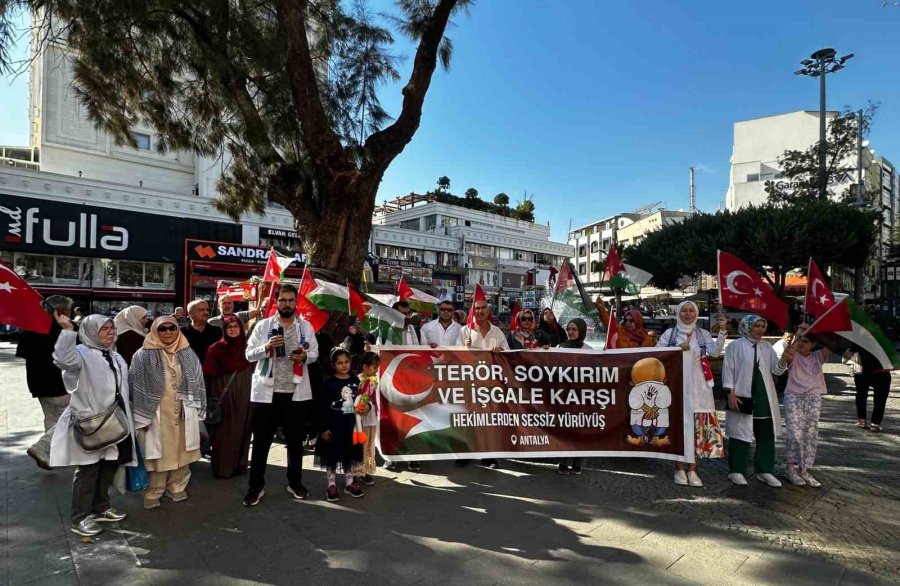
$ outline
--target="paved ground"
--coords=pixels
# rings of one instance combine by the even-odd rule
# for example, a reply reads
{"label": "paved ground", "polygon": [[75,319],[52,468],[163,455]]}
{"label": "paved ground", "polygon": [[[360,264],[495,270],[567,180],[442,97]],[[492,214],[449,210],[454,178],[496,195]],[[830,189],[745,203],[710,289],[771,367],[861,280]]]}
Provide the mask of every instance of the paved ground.
{"label": "paved ground", "polygon": [[84,542],[68,530],[70,470],[39,471],[24,453],[40,426],[40,410],[24,389],[24,367],[12,358],[12,346],[0,342],[0,535],[3,541],[0,584],[310,584],[362,580],[369,584],[618,584],[878,584],[900,579],[900,467],[897,462],[900,437],[890,430],[900,425],[900,398],[892,394],[886,419],[888,431],[880,436],[854,429],[852,399],[847,376],[831,375],[823,416],[818,473],[823,489],[785,487],[773,490],[754,481],[746,488],[730,487],[720,462],[700,468],[706,487],[691,490],[671,484],[669,465],[638,460],[594,459],[582,477],[558,477],[551,466],[509,461],[501,471],[439,463],[426,466],[422,474],[383,473],[364,499],[327,503],[322,500],[323,475],[310,471],[304,480],[319,498],[305,502],[290,501],[284,489],[284,449],[273,448],[267,495],[259,506],[249,509],[240,506],[245,480],[212,480],[206,463],[196,464],[188,501],[144,512],[138,495],[119,496],[114,503],[131,516],[93,542]]}

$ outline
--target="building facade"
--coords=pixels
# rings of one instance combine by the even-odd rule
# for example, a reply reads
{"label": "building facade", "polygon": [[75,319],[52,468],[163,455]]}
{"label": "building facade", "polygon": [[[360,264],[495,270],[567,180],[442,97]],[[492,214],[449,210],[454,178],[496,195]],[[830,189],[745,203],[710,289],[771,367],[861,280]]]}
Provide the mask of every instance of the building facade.
{"label": "building facade", "polygon": [[549,226],[438,202],[428,196],[410,194],[379,206],[374,213],[370,247],[371,257],[376,265],[376,278],[383,290],[392,289],[402,273],[411,284],[418,283],[431,288],[438,296],[462,304],[478,282],[497,304],[497,309],[503,312],[516,301],[527,307],[536,306],[552,270],[572,254],[568,244],[551,241]]}

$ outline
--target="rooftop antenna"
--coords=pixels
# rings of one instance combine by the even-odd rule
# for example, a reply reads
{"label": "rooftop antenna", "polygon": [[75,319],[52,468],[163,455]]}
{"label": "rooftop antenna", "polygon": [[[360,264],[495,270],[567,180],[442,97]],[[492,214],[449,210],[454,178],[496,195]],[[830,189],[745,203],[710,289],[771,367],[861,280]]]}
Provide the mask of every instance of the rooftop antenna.
{"label": "rooftop antenna", "polygon": [[689,166],[690,186],[690,212],[695,213],[697,210],[696,206],[695,189],[695,169],[692,165],[690,168]]}

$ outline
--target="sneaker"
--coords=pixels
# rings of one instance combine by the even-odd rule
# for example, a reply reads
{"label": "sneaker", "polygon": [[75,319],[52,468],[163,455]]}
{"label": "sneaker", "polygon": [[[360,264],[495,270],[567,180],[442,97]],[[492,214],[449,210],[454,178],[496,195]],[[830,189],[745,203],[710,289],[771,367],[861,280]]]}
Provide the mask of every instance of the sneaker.
{"label": "sneaker", "polygon": [[808,470],[800,472],[800,476],[803,481],[805,481],[805,484],[809,485],[810,487],[817,488],[821,487],[821,483],[812,476]]}
{"label": "sneaker", "polygon": [[855,425],[855,426],[859,428],[866,429],[868,428],[868,425],[865,419],[858,419]]}
{"label": "sneaker", "polygon": [[703,485],[702,481],[699,476],[697,472],[693,470],[689,470],[687,473],[687,477],[688,485],[692,487],[702,487]]}
{"label": "sneaker", "polygon": [[883,431],[883,430],[881,425],[873,423],[869,425],[868,430],[871,432],[875,433],[879,433]]}
{"label": "sneaker", "polygon": [[336,485],[329,485],[326,490],[326,500],[329,502],[336,502],[340,500],[340,499]]}
{"label": "sneaker", "polygon": [[568,475],[570,472],[570,467],[563,464],[559,464],[557,470],[558,474],[563,475]]}
{"label": "sneaker", "polygon": [[166,491],[165,496],[169,498],[174,502],[181,502],[189,499],[187,491],[180,491],[173,493]]}
{"label": "sneaker", "polygon": [[49,463],[49,456],[41,452],[33,446],[27,449],[26,454],[30,457],[35,460],[36,465],[40,468],[46,470],[51,470],[51,467]]}
{"label": "sneaker", "polygon": [[244,498],[242,502],[243,506],[249,507],[256,506],[260,501],[262,497],[265,494],[264,489],[250,489]]}
{"label": "sneaker", "polygon": [[305,500],[309,497],[310,493],[306,487],[301,484],[295,485],[288,485],[287,490],[295,499],[301,500]]}
{"label": "sneaker", "polygon": [[792,485],[797,486],[802,486],[806,485],[806,481],[804,479],[798,471],[797,467],[793,465],[788,465],[786,468],[786,476]]}
{"label": "sneaker", "polygon": [[409,461],[408,466],[409,471],[416,472],[420,471],[421,470],[421,466],[419,462],[410,462]]}
{"label": "sneaker", "polygon": [[577,475],[578,475],[582,474],[582,470],[583,470],[582,466],[578,465],[573,465],[570,470],[570,474]]}
{"label": "sneaker", "polygon": [[349,485],[344,487],[344,492],[350,495],[355,498],[359,498],[364,496],[364,493],[358,484],[354,481]]}
{"label": "sneaker", "polygon": [[745,486],[748,484],[743,474],[737,473],[728,473],[728,479],[734,484],[740,486]]}
{"label": "sneaker", "polygon": [[781,487],[782,483],[770,473],[761,473],[756,475],[757,479],[763,482],[772,487]]}
{"label": "sneaker", "polygon": [[365,484],[369,486],[373,486],[376,482],[375,478],[371,475],[367,474],[360,478],[360,481]]}
{"label": "sneaker", "polygon": [[159,498],[155,499],[143,499],[143,508],[146,510],[151,510],[157,508],[161,506],[161,502]]}
{"label": "sneaker", "polygon": [[103,530],[95,521],[92,516],[86,517],[78,523],[72,526],[71,530],[76,534],[87,537],[91,537],[103,532]]}
{"label": "sneaker", "polygon": [[128,517],[126,513],[118,511],[111,507],[102,513],[92,515],[94,520],[96,523],[116,523],[121,521]]}
{"label": "sneaker", "polygon": [[391,470],[391,471],[395,470],[396,466],[394,462],[387,461],[383,464],[383,468],[386,470]]}
{"label": "sneaker", "polygon": [[683,470],[676,470],[674,474],[674,484],[682,486],[688,486],[688,480],[686,472]]}

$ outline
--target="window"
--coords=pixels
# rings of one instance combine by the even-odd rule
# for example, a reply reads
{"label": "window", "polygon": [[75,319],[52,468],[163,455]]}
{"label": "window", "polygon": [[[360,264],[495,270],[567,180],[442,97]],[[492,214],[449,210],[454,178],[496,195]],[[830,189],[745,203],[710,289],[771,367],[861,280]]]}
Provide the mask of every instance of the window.
{"label": "window", "polygon": [[120,261],[118,264],[118,285],[121,287],[143,287],[143,263],[134,261]]}
{"label": "window", "polygon": [[78,258],[70,257],[56,257],[56,281],[78,283],[80,280],[80,270],[81,262]]}
{"label": "window", "polygon": [[417,217],[416,219],[400,221],[399,228],[418,231],[420,230],[420,221]]}
{"label": "window", "polygon": [[756,182],[760,180],[760,176],[757,172],[757,174],[748,174],[746,177],[746,181],[749,182]]}
{"label": "window", "polygon": [[592,261],[591,264],[591,272],[594,273],[600,272],[600,265],[599,261]]}
{"label": "window", "polygon": [[598,252],[599,248],[599,242],[595,240],[591,244],[591,252],[594,253]]}
{"label": "window", "polygon": [[578,256],[581,257],[586,255],[586,246],[584,245],[580,245],[578,249]]}
{"label": "window", "polygon": [[425,223],[425,231],[432,231],[436,228],[437,224],[437,215],[429,215],[424,217]]}
{"label": "window", "polygon": [[144,287],[165,287],[165,265],[161,263],[144,263]]}
{"label": "window", "polygon": [[442,218],[442,224],[445,226],[457,226],[458,224],[458,219],[454,217],[446,217],[446,216]]}
{"label": "window", "polygon": [[579,270],[578,268],[579,275],[585,275],[586,273],[586,263],[580,263],[579,266]]}
{"label": "window", "polygon": [[[54,258],[50,256],[34,255],[26,254],[22,256],[22,265],[24,268],[24,273],[23,278],[30,283],[51,283],[53,278],[54,270]],[[20,272],[17,266],[17,272]]]}
{"label": "window", "polygon": [[143,151],[151,151],[151,135],[149,134],[133,131],[132,130],[131,135],[137,144],[137,149]]}

